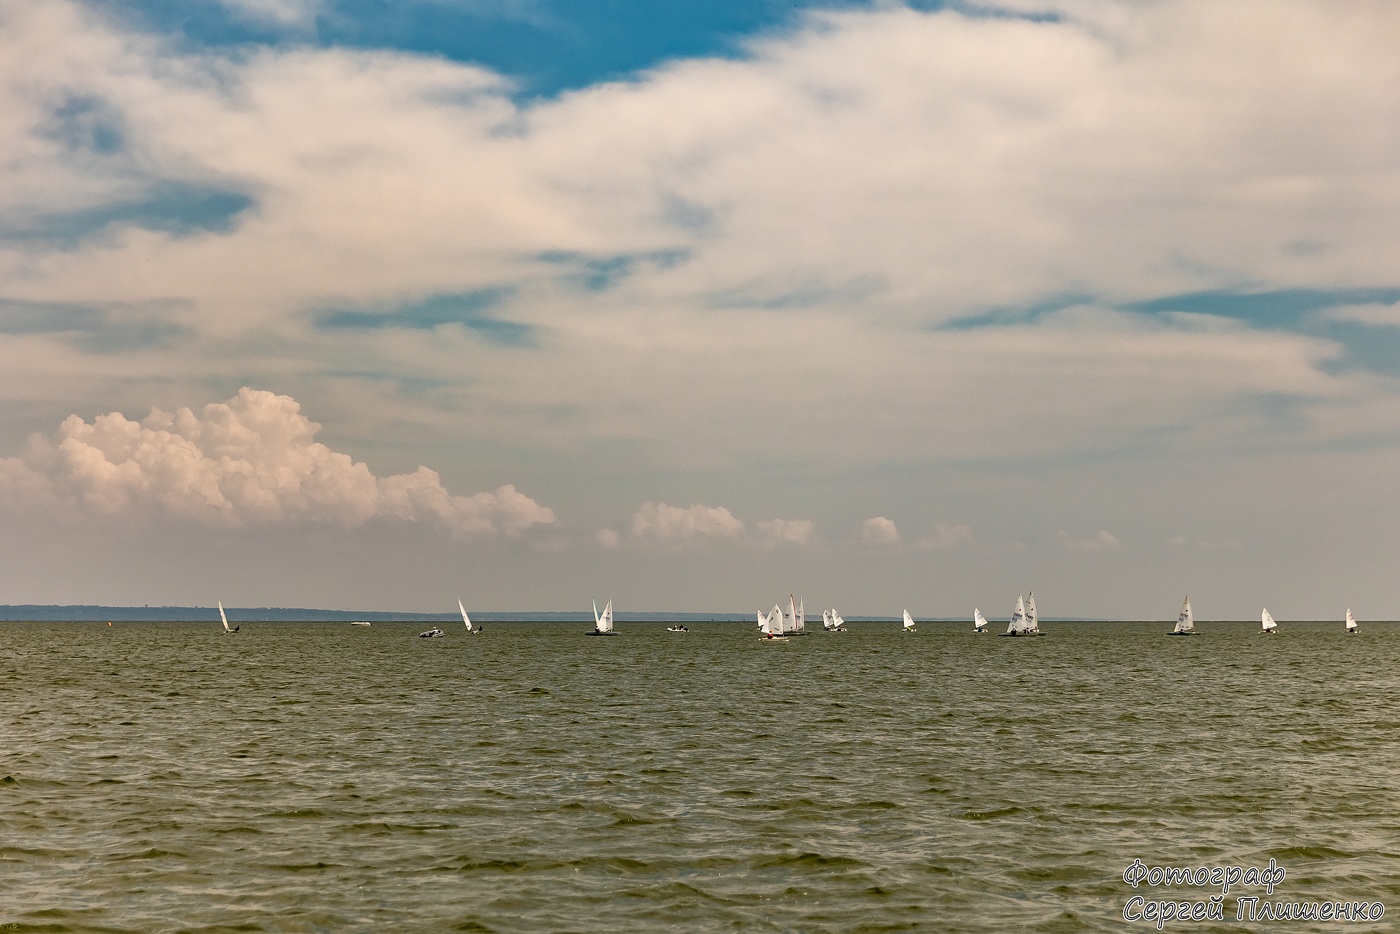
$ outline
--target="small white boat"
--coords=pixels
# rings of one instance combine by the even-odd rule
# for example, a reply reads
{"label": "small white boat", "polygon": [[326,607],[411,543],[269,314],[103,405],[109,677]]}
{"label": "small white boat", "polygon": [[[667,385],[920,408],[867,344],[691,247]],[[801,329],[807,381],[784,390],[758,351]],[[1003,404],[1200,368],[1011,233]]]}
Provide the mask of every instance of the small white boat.
{"label": "small white boat", "polygon": [[905,633],[913,633],[917,632],[914,621],[906,608],[903,612],[903,626],[901,631]]}
{"label": "small white boat", "polygon": [[459,600],[459,610],[468,633],[473,635],[480,634],[485,630],[479,625],[473,625],[460,599]]}
{"label": "small white boat", "polygon": [[1175,628],[1168,635],[1183,636],[1196,634],[1193,614],[1188,595],[1184,600]]}
{"label": "small white boat", "polygon": [[1349,607],[1346,612],[1345,623],[1345,631],[1347,635],[1353,635],[1357,633],[1358,629],[1357,623]]}
{"label": "small white boat", "polygon": [[844,620],[839,614],[835,608],[823,612],[823,624],[826,631],[832,633],[843,633],[848,631],[844,629]]}
{"label": "small white boat", "polygon": [[974,608],[974,634],[987,634],[988,622],[980,612],[980,609]]}
{"label": "small white boat", "polygon": [[682,624],[678,623],[668,626],[667,631],[674,633],[688,633],[690,629]]}
{"label": "small white boat", "polygon": [[1261,634],[1268,635],[1276,634],[1277,630],[1277,624],[1267,609],[1265,607],[1262,612],[1261,623]]}
{"label": "small white boat", "polygon": [[217,602],[223,628],[224,634],[232,634],[238,632],[241,626],[230,626],[223,608],[221,602]]}
{"label": "small white boat", "polygon": [[419,638],[436,638],[445,636],[445,631],[437,627],[435,627],[419,633]]}
{"label": "small white boat", "polygon": [[613,619],[613,607],[610,598],[602,613],[597,612],[596,599],[593,603],[593,609],[595,617],[595,629],[585,634],[593,636],[606,636],[615,635]]}
{"label": "small white boat", "polygon": [[367,627],[372,626],[371,622],[367,621],[353,621],[349,624],[353,626]]}
{"label": "small white boat", "polygon": [[768,642],[787,642],[788,638],[784,631],[784,619],[782,610],[779,605],[775,605],[766,618],[759,614],[760,628],[762,632],[761,639]]}
{"label": "small white boat", "polygon": [[789,616],[784,626],[784,633],[788,635],[806,635],[805,624],[805,613],[801,601],[796,600],[795,596],[790,594]]}

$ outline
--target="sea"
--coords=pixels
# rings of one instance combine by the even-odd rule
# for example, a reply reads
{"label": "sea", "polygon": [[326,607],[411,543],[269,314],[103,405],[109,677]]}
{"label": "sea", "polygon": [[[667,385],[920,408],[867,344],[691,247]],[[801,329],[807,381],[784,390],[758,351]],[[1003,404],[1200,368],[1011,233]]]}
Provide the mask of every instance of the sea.
{"label": "sea", "polygon": [[689,622],[690,633],[667,633],[666,623],[619,623],[615,638],[587,638],[585,622],[490,622],[480,637],[448,625],[445,638],[420,639],[421,623],[248,623],[228,637],[214,623],[0,623],[0,932],[466,931],[471,932],[872,932],[1379,931],[1400,929],[1400,625],[1365,623],[1349,638],[1339,622],[1280,622],[1278,636],[1262,637],[1255,623],[1198,623],[1199,636],[1170,638],[1171,622],[1042,622],[1043,638],[975,636],[969,624],[848,623],[849,632],[762,643],[752,623]]}

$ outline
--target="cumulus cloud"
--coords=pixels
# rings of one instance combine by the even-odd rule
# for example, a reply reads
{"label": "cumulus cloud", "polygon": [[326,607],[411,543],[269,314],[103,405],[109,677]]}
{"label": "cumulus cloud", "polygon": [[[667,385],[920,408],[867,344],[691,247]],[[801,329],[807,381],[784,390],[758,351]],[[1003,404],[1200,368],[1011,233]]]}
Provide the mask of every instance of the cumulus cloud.
{"label": "cumulus cloud", "polygon": [[778,519],[760,521],[755,524],[764,544],[772,546],[780,544],[805,545],[811,543],[815,536],[815,523],[810,520]]}
{"label": "cumulus cloud", "polygon": [[1118,538],[1106,530],[1099,531],[1097,535],[1081,539],[1077,539],[1061,529],[1057,534],[1057,539],[1061,547],[1069,551],[1088,552],[1117,550],[1122,547]]}
{"label": "cumulus cloud", "polygon": [[866,519],[861,528],[860,539],[863,544],[876,547],[894,545],[900,543],[900,537],[895,523],[886,517],[880,516]]}
{"label": "cumulus cloud", "polygon": [[917,544],[921,549],[938,550],[948,550],[972,545],[974,540],[971,527],[967,525],[938,522],[935,526],[932,534],[920,539]]}
{"label": "cumulus cloud", "polygon": [[736,538],[744,532],[745,524],[724,507],[714,507],[697,504],[689,507],[678,507],[663,503],[646,502],[632,516],[631,531],[634,536],[669,543],[677,543],[700,538]]}
{"label": "cumulus cloud", "polygon": [[519,534],[533,526],[554,523],[554,513],[510,485],[468,496],[449,493],[436,472],[423,466],[412,473],[377,478],[366,465],[313,440],[320,427],[301,413],[299,404],[288,396],[243,387],[231,400],[206,405],[199,415],[186,407],[172,413],[156,409],[138,423],[115,411],[87,422],[75,414],[67,418],[52,437],[35,436],[21,456],[0,459],[0,502],[10,508],[41,507],[71,516],[145,518],[161,516],[230,527],[309,522],[352,528],[376,518],[433,524],[458,535]]}

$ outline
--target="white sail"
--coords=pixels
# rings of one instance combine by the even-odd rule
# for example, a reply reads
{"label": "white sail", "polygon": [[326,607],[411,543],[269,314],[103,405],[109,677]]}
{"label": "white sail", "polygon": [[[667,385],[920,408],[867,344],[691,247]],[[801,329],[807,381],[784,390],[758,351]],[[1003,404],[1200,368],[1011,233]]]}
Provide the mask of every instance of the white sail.
{"label": "white sail", "polygon": [[974,608],[974,630],[979,632],[983,630],[988,626],[988,622],[980,612],[980,609]]}
{"label": "white sail", "polygon": [[[473,626],[462,603],[459,598],[459,608],[463,620],[466,627],[469,632],[473,631]],[[595,613],[596,611],[596,605],[595,607]]]}
{"label": "white sail", "polygon": [[903,627],[904,631],[911,631],[915,629],[915,624],[908,610],[906,608],[903,612]]}
{"label": "white sail", "polygon": [[1357,623],[1349,607],[1346,612],[1345,623],[1346,632],[1351,632],[1357,630]]}
{"label": "white sail", "polygon": [[1039,633],[1037,609],[1033,592],[1028,595],[1028,602],[1026,612],[1026,624],[1025,631],[1028,633]]}
{"label": "white sail", "polygon": [[1194,621],[1193,614],[1188,595],[1184,600],[1174,632],[1179,633],[1185,633],[1194,632]]}
{"label": "white sail", "polygon": [[822,613],[823,629],[828,631],[833,628],[832,617],[832,611],[828,609],[824,609]]}
{"label": "white sail", "polygon": [[840,629],[844,624],[844,619],[839,614],[835,608],[831,609],[832,617],[833,629]]}
{"label": "white sail", "polygon": [[763,623],[765,632],[772,634],[782,634],[784,630],[783,612],[780,606],[776,603]]}
{"label": "white sail", "polygon": [[803,601],[799,600],[796,611],[794,629],[795,632],[805,632],[805,613]]}
{"label": "white sail", "polygon": [[797,609],[795,596],[790,594],[790,601],[787,616],[782,625],[782,632],[796,632]]}
{"label": "white sail", "polygon": [[1275,630],[1277,625],[1269,611],[1265,608],[1262,612],[1262,631],[1267,632]]}
{"label": "white sail", "polygon": [[218,607],[224,631],[228,633],[236,631],[230,626],[221,603],[221,601],[215,601],[218,603]]}
{"label": "white sail", "polygon": [[[599,632],[610,632],[614,630],[613,617],[613,607],[610,598],[601,615],[597,617],[596,625]],[[596,612],[596,602],[595,604],[595,614]]]}
{"label": "white sail", "polygon": [[764,614],[760,611],[756,611],[756,618],[759,631],[767,631]]}
{"label": "white sail", "polygon": [[1024,599],[1022,595],[1018,595],[1018,599],[1016,607],[1007,630],[1007,634],[1018,634],[1025,631],[1026,627]]}

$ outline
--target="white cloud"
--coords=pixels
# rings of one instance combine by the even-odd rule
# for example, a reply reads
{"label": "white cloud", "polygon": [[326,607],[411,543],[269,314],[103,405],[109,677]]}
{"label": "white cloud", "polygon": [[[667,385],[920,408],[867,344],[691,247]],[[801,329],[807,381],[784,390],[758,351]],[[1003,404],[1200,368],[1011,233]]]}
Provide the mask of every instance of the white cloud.
{"label": "white cloud", "polygon": [[675,543],[702,537],[736,538],[744,532],[745,524],[724,507],[715,507],[696,504],[689,507],[677,507],[662,503],[649,502],[642,505],[632,517],[631,531],[634,536],[664,542]]}
{"label": "white cloud", "polygon": [[938,522],[935,526],[932,534],[919,540],[917,544],[919,548],[934,550],[948,550],[972,545],[974,541],[973,532],[969,525]]}
{"label": "white cloud", "polygon": [[51,439],[36,435],[20,457],[0,459],[0,502],[10,509],[39,508],[70,516],[137,518],[171,517],[210,525],[237,526],[313,522],[351,528],[377,518],[434,524],[459,535],[502,534],[514,536],[533,526],[554,523],[554,513],[509,485],[469,496],[455,495],[444,488],[437,473],[423,466],[410,473],[376,478],[366,465],[313,440],[320,426],[306,418],[292,397],[245,388],[227,402],[207,404],[200,415],[185,407],[173,413],[156,409],[140,423],[114,412],[87,422],[75,414],[66,419]]}
{"label": "white cloud", "polygon": [[1057,538],[1061,547],[1071,551],[1089,552],[1121,549],[1122,545],[1118,538],[1106,530],[1099,531],[1097,535],[1088,538],[1080,539],[1074,538],[1062,530],[1057,533]]}
{"label": "white cloud", "polygon": [[861,528],[860,539],[867,546],[888,546],[898,544],[900,540],[900,536],[894,522],[886,517],[880,516],[865,520]]}
{"label": "white cloud", "polygon": [[612,550],[618,547],[620,543],[620,537],[616,531],[610,528],[603,528],[596,533],[595,539],[599,545],[606,549]]}
{"label": "white cloud", "polygon": [[759,521],[755,525],[765,544],[771,546],[781,544],[806,545],[812,542],[815,537],[815,523],[810,520],[779,519]]}

